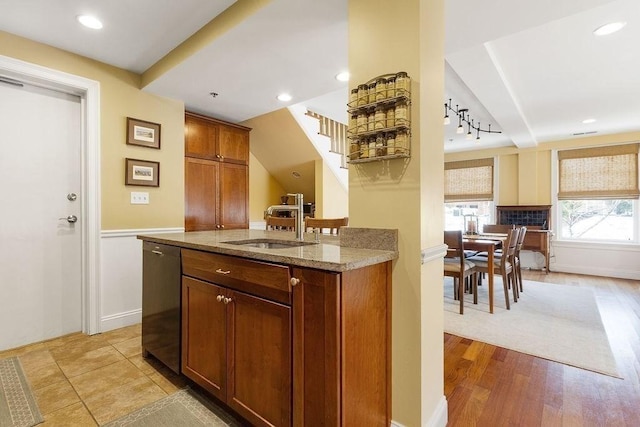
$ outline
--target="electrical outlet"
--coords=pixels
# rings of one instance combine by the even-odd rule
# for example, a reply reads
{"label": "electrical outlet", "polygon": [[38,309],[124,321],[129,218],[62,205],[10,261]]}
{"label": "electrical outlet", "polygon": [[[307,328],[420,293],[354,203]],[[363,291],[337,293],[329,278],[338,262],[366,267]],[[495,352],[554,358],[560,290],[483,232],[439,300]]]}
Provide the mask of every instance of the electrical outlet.
{"label": "electrical outlet", "polygon": [[149,204],[149,193],[147,192],[131,192],[131,204]]}

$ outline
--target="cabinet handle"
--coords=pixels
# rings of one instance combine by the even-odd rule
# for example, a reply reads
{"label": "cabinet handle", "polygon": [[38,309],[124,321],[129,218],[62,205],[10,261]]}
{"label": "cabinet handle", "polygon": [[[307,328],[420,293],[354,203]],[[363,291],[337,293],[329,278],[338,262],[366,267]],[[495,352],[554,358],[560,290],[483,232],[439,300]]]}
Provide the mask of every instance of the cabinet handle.
{"label": "cabinet handle", "polygon": [[216,158],[220,158],[222,157],[218,154],[216,154]]}
{"label": "cabinet handle", "polygon": [[301,280],[293,277],[290,279],[290,283],[292,287],[293,287],[299,284],[300,281]]}
{"label": "cabinet handle", "polygon": [[224,160],[224,156],[222,155],[219,156],[221,160]]}
{"label": "cabinet handle", "polygon": [[224,298],[223,295],[219,294],[216,298],[218,302],[222,302]]}
{"label": "cabinet handle", "polygon": [[223,270],[219,268],[219,269],[216,270],[216,273],[222,274],[226,275],[230,273],[230,270]]}
{"label": "cabinet handle", "polygon": [[224,229],[225,228],[224,224],[219,226],[221,227],[219,228]]}
{"label": "cabinet handle", "polygon": [[231,299],[233,298],[229,298],[225,297],[224,299],[223,297],[223,301],[225,305],[226,305],[233,300]]}
{"label": "cabinet handle", "polygon": [[159,255],[163,255],[163,252],[162,252],[158,250],[152,250],[151,252],[154,254]]}

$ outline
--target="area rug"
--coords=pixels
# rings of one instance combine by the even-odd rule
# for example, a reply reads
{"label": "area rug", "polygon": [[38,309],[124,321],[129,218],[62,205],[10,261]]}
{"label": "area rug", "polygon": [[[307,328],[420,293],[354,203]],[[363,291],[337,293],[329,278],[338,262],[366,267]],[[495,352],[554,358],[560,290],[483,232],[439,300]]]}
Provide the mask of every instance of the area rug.
{"label": "area rug", "polygon": [[42,422],[43,418],[37,406],[29,385],[26,379],[20,363],[17,357],[8,358],[0,360],[0,427],[28,427],[33,426]]}
{"label": "area rug", "polygon": [[511,310],[506,310],[501,279],[496,277],[494,299],[494,314],[489,313],[488,304],[487,285],[479,287],[479,300],[477,305],[473,305],[473,297],[469,294],[465,295],[464,315],[459,315],[459,302],[454,300],[451,282],[445,281],[444,324],[445,332],[458,336],[483,342],[584,369],[620,378],[604,327],[593,291],[584,287],[529,281],[524,281],[524,290],[517,303],[511,302]]}
{"label": "area rug", "polygon": [[242,426],[239,422],[216,405],[205,399],[190,388],[186,388],[150,404],[123,417],[104,425],[103,427],[127,426],[132,427],[173,427],[178,426],[182,427],[203,426]]}

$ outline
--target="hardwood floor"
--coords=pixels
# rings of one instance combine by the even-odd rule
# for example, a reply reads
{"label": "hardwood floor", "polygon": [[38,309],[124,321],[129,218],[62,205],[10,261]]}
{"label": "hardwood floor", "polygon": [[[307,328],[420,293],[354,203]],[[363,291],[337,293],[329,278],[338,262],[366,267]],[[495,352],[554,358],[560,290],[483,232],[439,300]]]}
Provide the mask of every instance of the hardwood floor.
{"label": "hardwood floor", "polygon": [[[448,334],[444,335],[445,390],[449,411],[449,426],[635,426],[640,426],[640,281],[558,273],[545,274],[537,271],[523,271],[523,279],[544,282],[577,284],[594,290],[603,321],[622,379],[615,378]],[[517,334],[517,324],[513,332]]]}

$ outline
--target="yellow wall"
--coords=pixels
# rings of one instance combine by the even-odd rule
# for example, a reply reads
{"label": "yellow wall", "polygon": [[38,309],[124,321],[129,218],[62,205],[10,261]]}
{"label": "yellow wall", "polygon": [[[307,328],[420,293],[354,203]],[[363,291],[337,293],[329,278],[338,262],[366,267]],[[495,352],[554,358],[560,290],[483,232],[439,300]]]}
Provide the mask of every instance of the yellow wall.
{"label": "yellow wall", "polygon": [[[184,184],[183,171],[184,139],[184,107],[182,102],[163,98],[139,91],[140,79],[139,75],[0,31],[0,54],[100,82],[100,104],[101,172],[102,210],[101,215],[102,229],[114,229],[180,227],[184,226]],[[160,161],[160,187],[125,187],[124,182],[124,158]],[[132,117],[161,124],[161,150],[126,145],[126,117]],[[130,191],[149,191],[150,205],[130,205]]]}
{"label": "yellow wall", "polygon": [[322,160],[315,161],[315,217],[320,218],[340,218],[349,216],[348,211],[349,198],[348,192],[339,181],[327,163]]}
{"label": "yellow wall", "polygon": [[443,398],[443,334],[442,259],[421,266],[421,249],[442,246],[443,214],[443,148],[442,105],[444,82],[444,0],[409,0],[401,2],[372,2],[365,0],[349,0],[349,51],[350,89],[381,74],[405,71],[412,77],[411,134],[411,158],[351,165],[349,173],[349,214],[351,226],[360,227],[395,228],[399,231],[399,258],[393,265],[392,364],[392,420],[407,426],[427,425]]}
{"label": "yellow wall", "polygon": [[552,141],[540,144],[534,148],[519,150],[515,147],[483,150],[446,154],[445,161],[452,161],[494,157],[498,158],[498,194],[495,201],[500,205],[535,204],[547,205],[552,203],[551,184],[552,180],[551,171],[552,167],[551,158],[551,150],[558,150],[585,147],[609,145],[640,141],[640,132],[631,132],[618,134],[595,136]]}
{"label": "yellow wall", "polygon": [[253,154],[250,154],[249,167],[249,188],[250,186],[249,197],[250,221],[264,221],[264,211],[268,206],[280,203],[280,196],[287,193],[280,184],[274,179]]}

